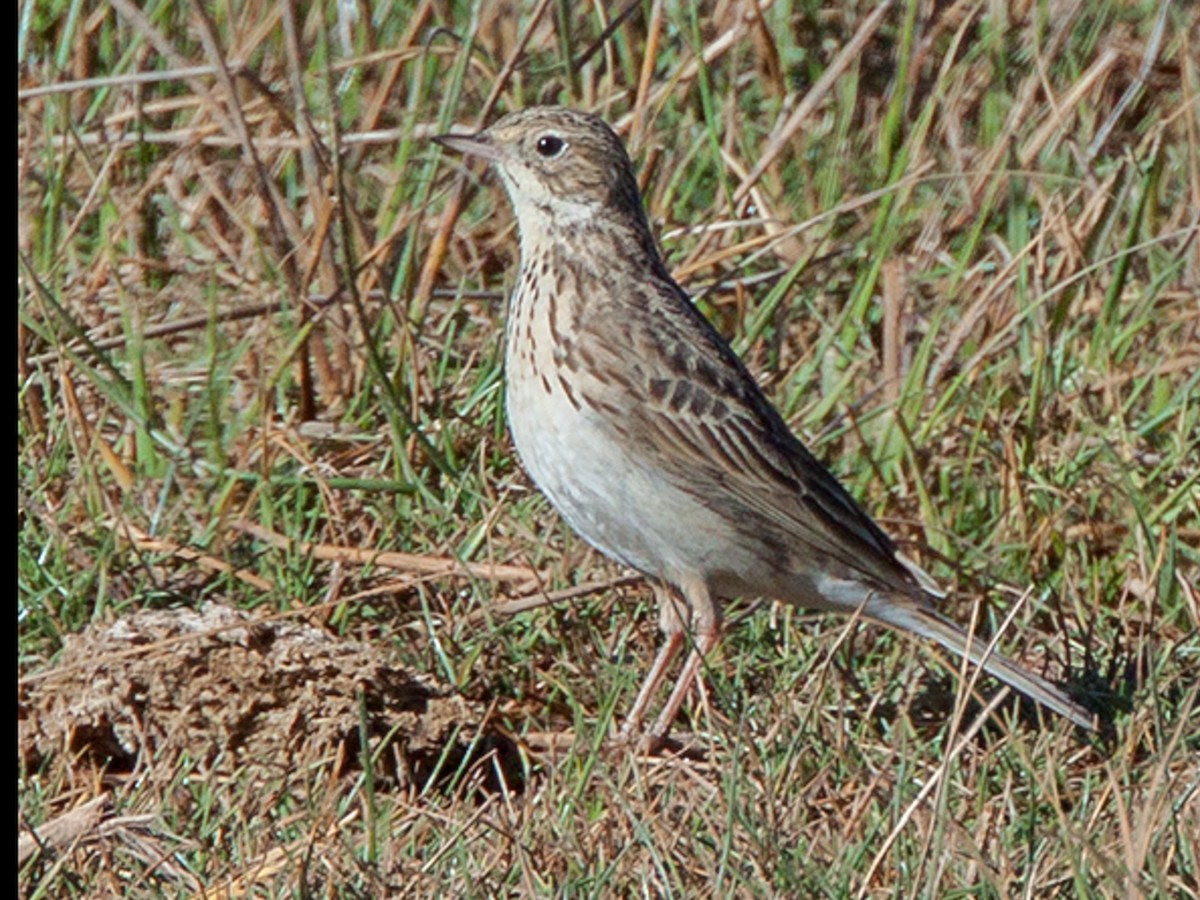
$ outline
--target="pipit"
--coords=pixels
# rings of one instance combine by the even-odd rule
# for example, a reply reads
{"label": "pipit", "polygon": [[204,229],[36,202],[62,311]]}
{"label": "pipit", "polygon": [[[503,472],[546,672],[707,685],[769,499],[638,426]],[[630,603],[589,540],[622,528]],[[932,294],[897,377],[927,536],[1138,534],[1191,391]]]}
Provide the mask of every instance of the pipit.
{"label": "pipit", "polygon": [[575,531],[604,554],[646,575],[655,586],[664,640],[621,731],[633,737],[671,663],[691,636],[692,650],[645,743],[655,745],[664,738],[705,658],[720,638],[722,600],[734,597],[769,597],[812,609],[856,615],[930,638],[1079,725],[1094,728],[1091,715],[1052,684],[994,651],[935,610],[934,601],[941,595],[930,577],[898,553],[894,543],[790,431],[739,358],[700,313],[666,270],[647,222],[630,160],[618,136],[596,116],[559,107],[537,107],[507,115],[476,135],[443,135],[434,139],[448,149],[486,159],[499,174],[515,212],[519,231],[520,271],[510,301],[506,331],[506,408],[513,442],[528,475]]}

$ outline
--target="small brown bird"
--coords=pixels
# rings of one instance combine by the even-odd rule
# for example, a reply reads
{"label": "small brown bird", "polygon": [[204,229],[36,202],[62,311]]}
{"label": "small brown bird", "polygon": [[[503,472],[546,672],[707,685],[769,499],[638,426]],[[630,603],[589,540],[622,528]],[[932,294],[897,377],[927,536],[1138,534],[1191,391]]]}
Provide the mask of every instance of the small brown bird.
{"label": "small brown bird", "polygon": [[720,601],[737,596],[766,596],[816,610],[855,614],[932,639],[1081,726],[1094,727],[1091,715],[1051,684],[969,636],[933,608],[939,593],[928,575],[899,555],[892,541],[795,437],[737,356],[695,308],[666,270],[649,229],[629,158],[617,134],[593,115],[558,107],[540,107],[509,114],[478,134],[439,136],[439,145],[487,160],[498,171],[515,211],[520,235],[520,272],[510,302],[506,333],[506,407],[514,444],[530,477],[574,529],[601,552],[646,575],[655,586],[665,639],[622,730],[626,737],[637,731],[654,692],[690,633],[693,649],[646,742],[653,746],[665,736],[706,654],[720,639]]}

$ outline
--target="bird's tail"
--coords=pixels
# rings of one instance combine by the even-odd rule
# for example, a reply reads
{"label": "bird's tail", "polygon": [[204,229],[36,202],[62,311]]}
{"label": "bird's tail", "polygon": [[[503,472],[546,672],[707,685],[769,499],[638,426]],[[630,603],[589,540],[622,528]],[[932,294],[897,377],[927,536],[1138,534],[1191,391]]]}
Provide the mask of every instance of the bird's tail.
{"label": "bird's tail", "polygon": [[1083,728],[1095,730],[1096,724],[1094,716],[1049,682],[995,651],[989,652],[987,640],[977,637],[973,639],[959,626],[928,606],[920,605],[906,598],[906,602],[890,601],[868,606],[866,614],[885,624],[907,630],[931,639],[958,655],[967,657],[971,662],[1046,707],[1064,716]]}

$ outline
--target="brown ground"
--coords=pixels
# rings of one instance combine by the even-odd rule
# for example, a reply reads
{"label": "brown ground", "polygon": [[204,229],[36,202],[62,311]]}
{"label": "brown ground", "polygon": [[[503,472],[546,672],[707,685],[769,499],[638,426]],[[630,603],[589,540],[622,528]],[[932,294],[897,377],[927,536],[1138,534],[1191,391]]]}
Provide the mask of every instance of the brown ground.
{"label": "brown ground", "polygon": [[[248,819],[265,814],[285,791],[299,804],[308,800],[311,772],[324,772],[323,778],[361,775],[363,732],[376,761],[372,773],[377,785],[419,790],[449,782],[465,767],[486,759],[492,750],[502,762],[511,759],[511,745],[487,724],[484,706],[460,696],[426,675],[390,663],[377,645],[343,637],[290,617],[261,618],[208,601],[201,609],[140,610],[109,624],[96,624],[66,639],[60,666],[18,683],[18,753],[26,768],[35,772],[50,758],[69,759],[73,778],[114,780],[130,774],[170,797],[169,783],[179,777],[182,759],[193,774],[218,781],[237,780],[244,797],[260,799],[241,806],[240,815]],[[503,766],[479,765],[481,777],[495,785],[496,772],[514,773],[506,761]]]}

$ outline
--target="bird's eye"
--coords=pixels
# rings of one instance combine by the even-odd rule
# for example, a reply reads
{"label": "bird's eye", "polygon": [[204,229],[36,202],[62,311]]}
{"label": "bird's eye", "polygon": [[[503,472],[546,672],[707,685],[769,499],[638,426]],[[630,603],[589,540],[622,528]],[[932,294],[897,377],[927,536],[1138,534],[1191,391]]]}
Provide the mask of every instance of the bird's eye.
{"label": "bird's eye", "polygon": [[536,149],[539,155],[545,158],[551,158],[560,154],[566,145],[564,140],[556,135],[552,134],[547,134],[538,138],[536,145]]}

